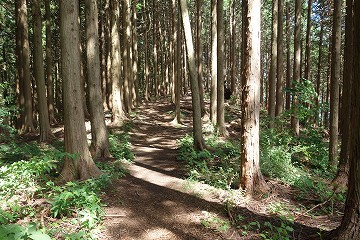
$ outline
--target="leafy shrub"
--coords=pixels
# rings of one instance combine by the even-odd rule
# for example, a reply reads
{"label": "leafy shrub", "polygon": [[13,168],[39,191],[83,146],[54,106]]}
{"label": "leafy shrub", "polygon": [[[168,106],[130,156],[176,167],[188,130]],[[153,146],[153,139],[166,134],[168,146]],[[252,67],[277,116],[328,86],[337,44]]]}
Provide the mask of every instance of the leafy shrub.
{"label": "leafy shrub", "polygon": [[190,179],[201,181],[219,188],[229,189],[233,185],[238,183],[240,168],[239,161],[239,147],[229,142],[221,143],[217,141],[216,137],[213,137],[207,140],[207,144],[208,144],[216,149],[215,153],[210,153],[208,150],[196,152],[193,147],[193,138],[188,135],[178,141],[179,146],[178,155],[178,159],[181,160],[186,161]]}
{"label": "leafy shrub", "polygon": [[24,227],[18,224],[0,225],[0,239],[7,239],[12,240],[10,239],[19,240],[25,240],[29,239],[38,240],[51,240],[50,236],[37,229],[37,227],[35,223],[31,223]]}
{"label": "leafy shrub", "polygon": [[110,148],[110,152],[114,158],[121,160],[131,161],[134,160],[134,154],[131,149],[131,145],[129,141],[129,135],[126,133],[117,133],[115,134],[111,134],[109,137]]}

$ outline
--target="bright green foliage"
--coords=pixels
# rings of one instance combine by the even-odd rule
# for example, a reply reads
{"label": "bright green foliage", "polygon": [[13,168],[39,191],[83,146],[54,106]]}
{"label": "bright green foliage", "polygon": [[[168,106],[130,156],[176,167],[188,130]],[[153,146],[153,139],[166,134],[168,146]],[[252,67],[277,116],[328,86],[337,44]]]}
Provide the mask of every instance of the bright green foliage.
{"label": "bright green foliage", "polygon": [[30,239],[35,240],[51,240],[51,238],[49,235],[45,234],[40,230],[38,230],[35,223],[30,223],[25,227],[15,224],[4,225],[0,226],[0,239],[13,240],[26,240]]}
{"label": "bright green foliage", "polygon": [[118,133],[114,134],[110,134],[109,138],[110,148],[110,152],[113,157],[119,160],[123,160],[130,161],[134,160],[134,154],[131,149],[131,145],[129,141],[129,135],[126,133]]}
{"label": "bright green foliage", "polygon": [[229,142],[218,142],[216,137],[210,138],[206,143],[215,148],[217,152],[211,153],[208,150],[196,152],[193,147],[193,141],[191,136],[185,136],[184,138],[180,139],[178,144],[181,146],[179,148],[178,159],[186,161],[189,172],[190,179],[202,181],[216,187],[228,189],[239,181],[240,165],[238,155],[239,157],[239,146]]}

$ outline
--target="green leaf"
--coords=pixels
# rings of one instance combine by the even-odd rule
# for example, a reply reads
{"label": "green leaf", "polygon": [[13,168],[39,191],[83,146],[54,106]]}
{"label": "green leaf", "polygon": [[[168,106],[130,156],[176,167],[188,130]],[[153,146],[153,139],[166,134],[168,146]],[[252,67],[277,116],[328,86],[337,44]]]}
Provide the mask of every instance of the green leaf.
{"label": "green leaf", "polygon": [[30,239],[37,240],[51,240],[51,237],[50,236],[39,231],[32,233],[29,237]]}

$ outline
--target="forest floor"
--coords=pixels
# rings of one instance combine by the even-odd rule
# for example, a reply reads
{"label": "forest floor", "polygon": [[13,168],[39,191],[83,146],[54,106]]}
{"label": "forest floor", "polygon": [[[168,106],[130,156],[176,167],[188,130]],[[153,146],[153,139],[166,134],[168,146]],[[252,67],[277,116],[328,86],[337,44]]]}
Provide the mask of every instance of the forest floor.
{"label": "forest floor", "polygon": [[[287,223],[275,215],[269,215],[266,208],[271,204],[297,204],[293,199],[294,192],[288,187],[268,179],[271,189],[266,198],[247,199],[242,196],[239,190],[229,191],[216,189],[207,185],[193,182],[186,180],[186,171],[184,162],[176,160],[177,150],[177,139],[191,133],[192,128],[191,113],[189,108],[182,109],[182,125],[172,125],[174,106],[167,100],[159,100],[159,101],[146,104],[138,108],[131,120],[130,140],[135,156],[134,162],[128,166],[128,173],[125,177],[113,181],[106,191],[103,200],[106,205],[105,209],[106,215],[103,224],[103,230],[101,239],[139,239],[143,240],[158,239],[202,239],[206,240],[225,239],[263,239],[260,234],[265,233],[263,229],[264,223],[269,222],[273,226],[278,225],[282,227],[273,228],[273,232],[286,231]],[[290,239],[321,239],[321,228],[323,233],[337,227],[341,218],[325,216],[309,217],[299,214],[291,227],[295,230],[290,235]],[[274,236],[266,232],[267,239],[289,239],[281,237],[281,232]],[[190,105],[189,98],[182,106]],[[235,221],[239,224],[231,224]]]}

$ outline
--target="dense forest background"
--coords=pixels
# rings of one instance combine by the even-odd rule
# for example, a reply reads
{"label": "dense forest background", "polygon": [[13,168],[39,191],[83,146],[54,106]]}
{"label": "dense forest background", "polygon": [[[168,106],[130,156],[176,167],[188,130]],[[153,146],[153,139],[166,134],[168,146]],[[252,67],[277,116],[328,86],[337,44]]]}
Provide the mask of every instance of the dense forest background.
{"label": "dense forest background", "polygon": [[[202,0],[191,1],[125,0],[121,1],[99,0],[74,1],[34,0],[2,0],[0,4],[0,133],[2,168],[9,169],[15,158],[27,155],[13,152],[15,148],[22,149],[25,143],[36,140],[33,146],[59,141],[60,150],[45,149],[45,156],[51,152],[61,163],[52,166],[50,161],[39,171],[50,172],[57,168],[54,177],[62,184],[70,181],[97,178],[105,170],[96,163],[120,153],[114,145],[117,140],[128,141],[126,135],[114,135],[108,128],[125,128],[142,104],[166,98],[173,106],[174,125],[182,125],[184,104],[180,100],[191,95],[192,137],[180,140],[179,156],[194,168],[190,176],[218,187],[242,189],[250,196],[269,191],[270,187],[263,177],[276,179],[322,200],[308,211],[336,202],[340,211],[345,213],[341,226],[329,234],[329,238],[346,239],[358,239],[360,232],[358,227],[360,194],[358,158],[359,116],[358,96],[359,42],[359,2],[351,0],[268,1]],[[204,168],[199,162],[206,165],[210,159],[216,159],[220,145],[212,143],[214,135],[220,141],[237,142],[228,153],[226,143],[221,164],[212,162]],[[4,202],[2,224],[13,222],[7,214],[10,205]],[[89,146],[85,125],[86,120],[91,126],[91,138]],[[223,179],[207,178],[207,174],[222,175]],[[1,176],[6,179],[8,170],[1,170]],[[4,155],[10,151],[15,154],[11,157]],[[57,134],[64,125],[63,135]],[[6,192],[6,183],[0,189]],[[126,148],[125,152],[130,156],[130,150]]]}

